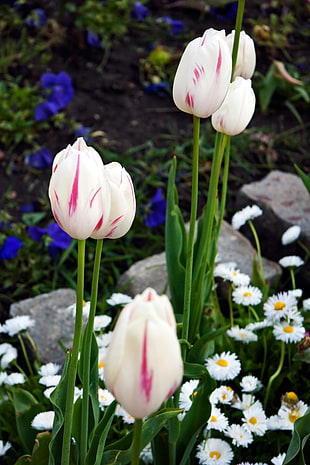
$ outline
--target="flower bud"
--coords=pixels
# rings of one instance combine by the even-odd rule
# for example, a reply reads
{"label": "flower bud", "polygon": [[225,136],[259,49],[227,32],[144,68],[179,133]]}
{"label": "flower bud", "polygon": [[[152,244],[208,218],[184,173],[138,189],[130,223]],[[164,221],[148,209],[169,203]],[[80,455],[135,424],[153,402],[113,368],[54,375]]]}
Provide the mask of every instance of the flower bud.
{"label": "flower bud", "polygon": [[211,28],[205,31],[204,35],[193,40],[188,44],[182,56],[176,72],[173,87],[173,98],[176,105],[180,110],[194,115],[198,117],[206,118],[216,111],[222,103],[227,92],[230,81],[232,66],[231,53],[225,39],[225,34],[224,30],[218,31]]}
{"label": "flower bud", "polygon": [[[240,76],[246,79],[250,79],[254,73],[256,62],[256,54],[255,49],[254,42],[250,36],[245,33],[245,31],[241,31],[239,38],[239,42],[237,58],[235,66],[233,78]],[[235,30],[231,33],[226,36],[226,41],[229,47],[231,54],[232,52],[235,34]]]}
{"label": "flower bud", "polygon": [[49,195],[53,214],[60,227],[72,237],[78,239],[87,239],[97,229],[102,225],[103,221],[110,216],[111,198],[108,182],[102,174],[103,170],[103,163],[101,157],[92,147],[88,147],[82,137],[78,138],[72,146],[70,145],[56,155],[53,162],[52,171],[49,187]]}
{"label": "flower bud", "polygon": [[[132,181],[130,176],[126,170],[117,162],[113,162],[104,166],[104,175],[108,183],[111,197],[111,208],[109,218],[106,218],[101,227],[96,229],[91,235],[91,237],[96,239],[103,238],[118,238],[126,234],[131,226],[135,215],[136,207],[136,200]],[[102,191],[103,197],[104,195],[104,191]]]}
{"label": "flower bud", "polygon": [[252,118],[255,108],[255,103],[256,101],[254,92],[251,86],[251,80],[247,80],[241,77],[237,77],[230,85],[229,90],[223,103],[219,109],[212,115],[211,122],[214,129],[219,132],[229,135],[236,135],[242,132],[246,127]]}
{"label": "flower bud", "polygon": [[170,397],[180,384],[183,374],[183,365],[180,348],[176,333],[176,323],[171,304],[165,295],[159,297],[153,289],[148,288],[141,295],[137,295],[134,300],[125,306],[121,312],[112,335],[111,341],[107,351],[104,372],[106,386],[126,411],[135,418],[142,418],[156,411],[164,401]]}

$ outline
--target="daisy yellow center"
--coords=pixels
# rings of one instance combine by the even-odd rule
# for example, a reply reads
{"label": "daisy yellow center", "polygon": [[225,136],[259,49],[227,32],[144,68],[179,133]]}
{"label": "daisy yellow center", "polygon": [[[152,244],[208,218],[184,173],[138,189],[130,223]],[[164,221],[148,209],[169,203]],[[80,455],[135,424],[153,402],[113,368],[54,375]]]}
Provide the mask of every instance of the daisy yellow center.
{"label": "daisy yellow center", "polygon": [[102,362],[99,362],[98,367],[99,369],[104,367],[104,361],[100,361]]}
{"label": "daisy yellow center", "polygon": [[87,303],[84,299],[82,304],[84,307]]}
{"label": "daisy yellow center", "polygon": [[210,419],[212,423],[213,422],[216,422],[217,420],[217,418],[216,417],[212,415]]}
{"label": "daisy yellow center", "polygon": [[257,419],[255,417],[251,417],[248,421],[253,425],[257,424]]}
{"label": "daisy yellow center", "polygon": [[283,308],[287,305],[284,302],[280,301],[279,301],[275,303],[274,306],[274,310],[280,311],[278,310],[283,310]]}
{"label": "daisy yellow center", "polygon": [[224,359],[220,359],[216,362],[219,366],[223,367],[227,367],[228,365],[228,361]]}
{"label": "daisy yellow center", "polygon": [[244,292],[243,296],[244,294],[244,297],[249,297],[253,295],[251,292],[247,291],[248,292]]}
{"label": "daisy yellow center", "polygon": [[293,326],[289,325],[284,327],[284,332],[288,333],[292,333],[294,330]]}
{"label": "daisy yellow center", "polygon": [[288,417],[290,422],[294,423],[297,419],[301,416],[299,411],[297,410],[292,410]]}
{"label": "daisy yellow center", "polygon": [[214,458],[218,459],[222,456],[221,455],[218,451],[211,451],[209,454],[210,458]]}
{"label": "daisy yellow center", "polygon": [[298,399],[298,397],[295,392],[291,391],[292,392],[287,392],[286,395],[287,398],[292,401],[296,402]]}

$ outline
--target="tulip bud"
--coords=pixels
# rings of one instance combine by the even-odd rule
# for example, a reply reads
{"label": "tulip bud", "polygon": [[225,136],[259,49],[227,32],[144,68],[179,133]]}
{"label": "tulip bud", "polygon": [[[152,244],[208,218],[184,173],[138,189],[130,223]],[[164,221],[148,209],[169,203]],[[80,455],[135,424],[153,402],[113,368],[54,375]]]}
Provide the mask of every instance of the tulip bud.
{"label": "tulip bud", "polygon": [[[256,62],[256,54],[255,49],[254,42],[250,36],[245,33],[245,31],[241,31],[239,38],[239,42],[237,58],[235,66],[233,78],[240,76],[246,79],[250,79],[254,73]],[[232,52],[235,34],[235,31],[232,31],[232,33],[228,34],[226,38],[227,43],[232,54]]]}
{"label": "tulip bud", "polygon": [[107,180],[102,174],[103,170],[103,163],[101,157],[92,147],[88,147],[82,138],[78,138],[72,146],[70,145],[56,155],[53,162],[52,171],[49,187],[49,195],[53,214],[60,227],[72,237],[78,239],[87,239],[97,229],[102,225],[103,221],[110,216],[111,200],[110,192]]}
{"label": "tulip bud", "polygon": [[[104,175],[108,183],[111,197],[111,208],[109,218],[106,218],[101,227],[95,230],[91,235],[91,237],[96,239],[103,238],[118,238],[126,234],[131,226],[135,215],[136,207],[136,203],[134,190],[131,178],[127,171],[118,162],[113,162],[104,166]],[[104,191],[102,191],[103,197],[104,195]]]}
{"label": "tulip bud", "polygon": [[252,118],[255,108],[255,103],[256,101],[254,92],[251,86],[251,80],[247,80],[241,77],[236,77],[236,79],[231,83],[226,97],[221,107],[212,115],[211,122],[214,129],[219,132],[229,135],[236,135],[242,132],[246,127]]}
{"label": "tulip bud", "polygon": [[137,295],[134,300],[125,306],[121,312],[112,335],[111,341],[107,351],[105,362],[104,375],[106,385],[116,399],[129,414],[135,418],[142,418],[156,411],[164,401],[170,397],[180,384],[183,374],[183,365],[180,348],[176,333],[176,323],[171,304],[165,295],[159,297],[153,289],[148,288],[141,295]]}
{"label": "tulip bud", "polygon": [[180,110],[194,115],[198,117],[206,118],[216,111],[222,103],[227,92],[230,81],[232,66],[231,53],[225,39],[225,30],[218,31],[211,28],[205,31],[204,35],[195,39],[188,44],[181,58],[175,77],[173,87],[173,98],[176,105]]}

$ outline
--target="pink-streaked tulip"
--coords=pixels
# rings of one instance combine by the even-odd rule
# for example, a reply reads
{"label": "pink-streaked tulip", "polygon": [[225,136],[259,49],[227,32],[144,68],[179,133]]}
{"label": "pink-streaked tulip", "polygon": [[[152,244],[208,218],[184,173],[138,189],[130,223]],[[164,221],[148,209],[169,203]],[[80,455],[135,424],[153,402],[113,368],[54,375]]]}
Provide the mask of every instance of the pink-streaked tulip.
{"label": "pink-streaked tulip", "polygon": [[[235,66],[233,78],[240,76],[246,79],[250,79],[254,73],[256,62],[256,54],[255,49],[254,42],[250,36],[245,33],[245,31],[241,31],[239,38],[239,42],[237,58]],[[229,47],[231,54],[232,52],[234,39],[235,35],[235,31],[232,31],[232,33],[228,34],[226,38],[226,41]]]}
{"label": "pink-streaked tulip", "polygon": [[78,138],[72,146],[70,145],[56,155],[53,162],[52,171],[49,187],[49,195],[53,214],[60,227],[72,237],[78,239],[82,240],[90,237],[93,232],[100,228],[103,222],[110,216],[111,202],[111,197],[108,182],[103,175],[104,166],[100,155],[91,147],[87,146],[83,138]]}
{"label": "pink-streaked tulip", "polygon": [[[111,208],[109,217],[105,219],[101,227],[96,229],[91,235],[91,237],[96,239],[103,238],[119,238],[127,233],[131,226],[135,215],[136,207],[136,200],[132,181],[130,176],[126,170],[117,162],[113,162],[104,166],[104,175],[108,183],[111,197]],[[103,197],[104,195],[104,191],[102,191]]]}
{"label": "pink-streaked tulip", "polygon": [[222,103],[228,90],[231,76],[232,64],[231,53],[225,39],[225,30],[218,31],[211,28],[205,31],[202,37],[199,37],[191,41],[187,46],[182,56],[176,72],[173,87],[173,98],[176,106],[182,111],[204,118],[208,117],[218,109]]}
{"label": "pink-streaked tulip", "polygon": [[159,296],[154,289],[148,288],[141,294],[136,296],[131,303],[127,304],[121,312],[112,335],[111,341],[107,351],[105,362],[104,375],[106,386],[126,411],[135,418],[143,418],[156,411],[166,399],[170,397],[180,384],[183,374],[183,365],[180,348],[176,333],[176,324],[174,314],[169,300],[166,295]]}
{"label": "pink-streaked tulip", "polygon": [[251,85],[251,80],[247,80],[241,77],[236,77],[236,79],[231,83],[226,97],[221,107],[212,115],[211,122],[214,129],[219,132],[229,135],[236,135],[242,132],[249,123],[253,115],[255,108],[255,103],[256,101],[254,92]]}

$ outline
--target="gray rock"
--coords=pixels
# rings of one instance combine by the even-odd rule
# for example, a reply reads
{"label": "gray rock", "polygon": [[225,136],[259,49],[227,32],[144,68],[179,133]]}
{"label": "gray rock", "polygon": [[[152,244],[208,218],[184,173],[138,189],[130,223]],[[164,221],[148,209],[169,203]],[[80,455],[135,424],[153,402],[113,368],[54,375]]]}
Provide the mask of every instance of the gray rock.
{"label": "gray rock", "polygon": [[10,312],[12,317],[20,315],[28,315],[35,320],[35,326],[28,331],[37,347],[40,359],[42,363],[53,362],[62,364],[65,359],[65,353],[58,343],[59,340],[67,348],[72,346],[74,327],[74,319],[69,311],[66,311],[67,307],[76,302],[76,294],[74,290],[70,289],[61,289],[24,300],[11,305]]}
{"label": "gray rock", "polygon": [[[160,294],[167,292],[167,275],[165,255],[164,252],[137,262],[128,269],[121,277],[117,286],[121,291],[133,296],[143,291],[148,287],[152,287]],[[242,234],[232,228],[228,223],[224,221],[222,226],[218,244],[218,253],[222,262],[234,262],[241,272],[251,275],[253,258],[256,253],[249,240],[245,238]],[[264,258],[263,263],[266,280],[271,284],[275,282],[281,274],[281,269],[279,265]]]}

